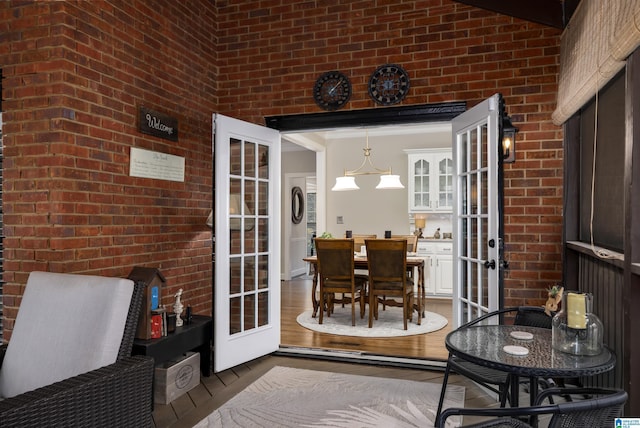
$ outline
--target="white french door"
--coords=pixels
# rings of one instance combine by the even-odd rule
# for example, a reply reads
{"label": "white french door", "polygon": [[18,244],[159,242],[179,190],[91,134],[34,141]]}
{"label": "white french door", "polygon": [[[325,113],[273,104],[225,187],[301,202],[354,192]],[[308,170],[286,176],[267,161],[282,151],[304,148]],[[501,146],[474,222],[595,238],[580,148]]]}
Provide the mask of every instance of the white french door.
{"label": "white french door", "polygon": [[214,113],[213,119],[215,184],[214,219],[214,371],[218,372],[278,350],[280,338],[280,133],[272,129],[252,124]]}
{"label": "white french door", "polygon": [[456,189],[454,205],[454,274],[453,307],[454,328],[484,314],[498,309],[500,300],[500,237],[499,222],[501,214],[499,200],[498,171],[500,162],[498,145],[499,141],[500,95],[496,94],[453,119],[452,123]]}

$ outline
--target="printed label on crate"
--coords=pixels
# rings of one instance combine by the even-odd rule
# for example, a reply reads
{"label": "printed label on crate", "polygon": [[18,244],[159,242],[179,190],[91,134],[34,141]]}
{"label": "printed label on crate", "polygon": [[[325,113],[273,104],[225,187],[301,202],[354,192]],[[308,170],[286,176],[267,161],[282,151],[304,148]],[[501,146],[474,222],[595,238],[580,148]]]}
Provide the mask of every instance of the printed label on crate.
{"label": "printed label on crate", "polygon": [[183,389],[187,387],[190,383],[193,378],[194,372],[193,368],[190,364],[185,366],[180,368],[180,369],[176,376],[175,384],[178,389]]}

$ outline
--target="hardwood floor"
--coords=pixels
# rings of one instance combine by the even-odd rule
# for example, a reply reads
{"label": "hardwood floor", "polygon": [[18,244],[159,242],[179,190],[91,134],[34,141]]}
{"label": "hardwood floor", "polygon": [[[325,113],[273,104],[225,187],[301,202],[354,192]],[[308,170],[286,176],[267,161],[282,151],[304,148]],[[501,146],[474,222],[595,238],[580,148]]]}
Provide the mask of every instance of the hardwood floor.
{"label": "hardwood floor", "polygon": [[[445,336],[451,331],[451,322],[443,329],[428,334],[395,338],[363,338],[347,336],[339,336],[309,331],[298,324],[295,320],[298,315],[305,310],[312,308],[311,297],[312,280],[309,276],[282,282],[281,337],[281,346],[285,346],[344,351],[355,351],[367,354],[412,358],[441,361],[446,361],[448,354],[444,345]],[[444,299],[426,298],[426,310],[437,313],[450,320],[452,311],[450,299]]]}
{"label": "hardwood floor", "polygon": [[[372,376],[388,377],[442,383],[442,370],[407,368],[378,364],[330,361],[314,358],[274,355],[264,357],[213,375],[208,378],[201,378],[201,383],[193,390],[168,405],[155,405],[154,420],[156,428],[190,428],[266,372],[276,365]],[[387,356],[446,361],[447,355],[444,345],[444,338],[450,330],[450,325],[439,331],[424,335],[378,339],[338,336],[313,332],[298,325],[295,319],[303,311],[311,308],[311,277],[305,277],[282,282],[281,343],[282,348],[309,348],[325,350],[358,352],[367,355]],[[450,384],[460,384],[466,387],[465,406],[480,407],[496,405],[495,400],[466,379],[452,374]],[[438,313],[450,319],[451,315],[451,301],[446,299],[440,300],[427,298],[427,310]]]}

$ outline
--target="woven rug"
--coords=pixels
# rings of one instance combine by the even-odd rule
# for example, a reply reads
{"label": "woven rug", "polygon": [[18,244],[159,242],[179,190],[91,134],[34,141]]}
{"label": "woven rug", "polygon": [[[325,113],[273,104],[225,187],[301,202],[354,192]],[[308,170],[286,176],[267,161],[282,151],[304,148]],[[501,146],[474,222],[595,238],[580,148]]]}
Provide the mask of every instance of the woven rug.
{"label": "woven rug", "polygon": [[413,320],[408,322],[407,330],[404,330],[402,319],[402,307],[387,307],[386,310],[379,309],[378,320],[374,320],[372,328],[368,328],[368,311],[361,320],[359,313],[359,307],[356,308],[356,326],[351,326],[351,311],[350,306],[343,307],[336,305],[331,317],[323,316],[323,324],[318,324],[318,318],[312,318],[312,310],[308,310],[302,313],[297,317],[297,321],[301,326],[314,331],[338,335],[365,337],[393,337],[423,334],[439,330],[445,327],[448,323],[447,318],[432,312],[425,312],[425,316],[422,320],[420,325],[416,325],[417,313],[413,312]]}
{"label": "woven rug", "polygon": [[[224,427],[245,428],[299,427],[384,428],[433,427],[441,386],[433,383],[344,374],[282,367],[276,366],[195,426],[195,428]],[[457,385],[448,385],[443,408],[463,406],[465,389]],[[446,420],[452,423],[451,427],[459,425],[459,416]]]}

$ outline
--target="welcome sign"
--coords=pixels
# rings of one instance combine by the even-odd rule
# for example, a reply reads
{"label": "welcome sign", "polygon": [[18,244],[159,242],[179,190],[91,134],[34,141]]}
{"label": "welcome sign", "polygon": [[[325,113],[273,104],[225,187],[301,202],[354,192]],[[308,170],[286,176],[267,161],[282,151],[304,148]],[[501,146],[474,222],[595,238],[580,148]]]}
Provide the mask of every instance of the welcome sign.
{"label": "welcome sign", "polygon": [[139,113],[139,131],[146,134],[173,141],[178,141],[178,119],[165,114],[154,111],[141,105]]}

